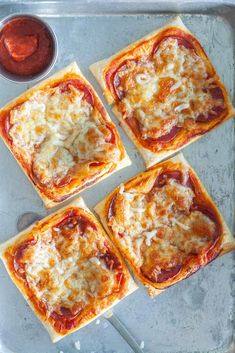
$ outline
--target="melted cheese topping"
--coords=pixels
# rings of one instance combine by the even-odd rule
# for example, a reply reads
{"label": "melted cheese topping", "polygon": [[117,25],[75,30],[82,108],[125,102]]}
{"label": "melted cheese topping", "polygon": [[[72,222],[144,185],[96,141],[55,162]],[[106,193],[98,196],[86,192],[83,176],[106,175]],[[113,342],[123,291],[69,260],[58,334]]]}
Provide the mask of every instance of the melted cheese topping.
{"label": "melted cheese topping", "polygon": [[[168,270],[178,264],[182,264],[187,257],[193,255],[201,254],[206,250],[213,240],[215,229],[215,225],[213,221],[203,213],[197,210],[193,211],[190,210],[195,195],[191,188],[178,182],[174,179],[167,179],[166,184],[161,187],[154,187],[149,193],[136,193],[134,189],[126,191],[122,185],[119,192],[116,196],[114,215],[109,218],[109,225],[111,226],[117,240],[125,250],[133,264],[138,268],[142,269],[144,273],[152,273],[157,279],[157,273],[160,273],[162,269]],[[187,172],[185,171],[184,179],[186,180]]]}
{"label": "melted cheese topping", "polygon": [[21,260],[25,265],[26,279],[31,290],[38,300],[46,304],[48,317],[53,312],[60,313],[60,308],[64,307],[74,312],[79,308],[83,308],[88,304],[94,302],[95,298],[103,298],[113,293],[114,289],[117,285],[116,276],[116,270],[108,268],[106,263],[101,255],[104,247],[104,240],[103,236],[93,229],[88,226],[84,234],[80,235],[78,231],[71,231],[66,235],[62,235],[60,228],[49,229],[35,235],[36,244],[28,246],[24,252]]}
{"label": "melted cheese topping", "polygon": [[134,116],[140,123],[141,134],[143,139],[152,138],[157,138],[170,132],[173,126],[183,126],[185,122],[192,125],[199,115],[216,114],[216,107],[224,108],[224,100],[212,97],[210,90],[218,86],[212,77],[211,79],[208,74],[209,70],[207,61],[196,54],[194,50],[178,44],[177,39],[171,38],[162,41],[152,58],[146,55],[137,61],[130,61],[122,68],[117,73],[117,77],[116,81],[120,83],[116,89],[124,96],[118,104],[125,117]]}
{"label": "melted cheese topping", "polygon": [[116,145],[109,142],[110,131],[103,122],[101,114],[90,104],[85,100],[84,93],[71,86],[67,92],[61,92],[59,87],[36,92],[28,101],[10,111],[10,122],[12,126],[9,132],[14,144],[26,162],[33,165],[33,171],[42,184],[57,184],[77,165],[94,161],[109,162],[111,161],[115,163],[120,157],[120,153]]}

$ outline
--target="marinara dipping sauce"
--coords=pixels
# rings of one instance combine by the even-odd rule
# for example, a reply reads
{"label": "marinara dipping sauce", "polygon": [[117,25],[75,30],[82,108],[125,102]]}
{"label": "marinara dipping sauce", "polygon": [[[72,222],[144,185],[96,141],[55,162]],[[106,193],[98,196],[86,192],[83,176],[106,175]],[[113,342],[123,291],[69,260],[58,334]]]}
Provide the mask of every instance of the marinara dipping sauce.
{"label": "marinara dipping sauce", "polygon": [[0,68],[1,72],[4,76],[13,80],[24,82],[28,79],[32,80],[49,72],[55,61],[57,52],[57,45],[56,38],[51,28],[46,23],[36,16],[26,15],[14,15],[2,21],[2,25],[0,29]]}

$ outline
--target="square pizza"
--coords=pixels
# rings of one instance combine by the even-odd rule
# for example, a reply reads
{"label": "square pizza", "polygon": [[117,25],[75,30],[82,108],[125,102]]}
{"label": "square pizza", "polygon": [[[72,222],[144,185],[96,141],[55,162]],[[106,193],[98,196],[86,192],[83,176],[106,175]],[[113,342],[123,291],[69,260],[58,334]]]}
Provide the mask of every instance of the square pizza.
{"label": "square pizza", "polygon": [[153,32],[122,50],[109,58],[93,64],[90,68],[100,85],[109,104],[113,105],[113,110],[125,131],[133,141],[144,158],[147,168],[186,146],[233,116],[235,112],[225,87],[219,77],[201,45],[195,37],[184,25],[179,16],[167,25]]}
{"label": "square pizza", "polygon": [[137,288],[128,271],[119,253],[95,217],[86,206],[80,197],[72,203],[55,213],[37,222],[16,236],[0,246],[0,255],[12,280],[21,292],[37,316],[48,331],[53,342],[57,341],[72,332],[87,324]]}
{"label": "square pizza", "polygon": [[182,155],[178,155],[156,165],[121,185],[104,200],[96,206],[95,210],[99,215],[104,226],[112,239],[119,248],[122,254],[128,262],[135,275],[147,288],[150,296],[156,295],[168,287],[186,278],[218,256],[235,249],[235,242],[218,209],[207,193],[195,172]]}
{"label": "square pizza", "polygon": [[117,170],[131,164],[123,146],[115,126],[108,115],[101,101],[92,87],[82,74],[75,62],[48,79],[40,83],[9,103],[0,110],[0,135],[34,186],[44,202],[46,207],[52,207],[62,202],[73,195],[93,185]]}

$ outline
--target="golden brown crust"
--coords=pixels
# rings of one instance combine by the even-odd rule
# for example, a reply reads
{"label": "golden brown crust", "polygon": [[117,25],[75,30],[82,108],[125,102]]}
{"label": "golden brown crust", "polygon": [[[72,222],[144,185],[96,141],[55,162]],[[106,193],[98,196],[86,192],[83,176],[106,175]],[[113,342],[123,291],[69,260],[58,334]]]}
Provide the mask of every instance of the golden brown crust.
{"label": "golden brown crust", "polygon": [[147,284],[144,285],[146,289],[147,290],[150,297],[153,298],[162,293],[165,290],[160,290],[153,287]]}
{"label": "golden brown crust", "polygon": [[[14,156],[22,169],[31,182],[33,186],[36,190],[47,208],[53,207],[61,203],[65,200],[80,192],[85,189],[90,187],[114,172],[131,164],[131,162],[123,146],[115,126],[104,108],[102,103],[94,89],[82,74],[76,63],[72,63],[67,67],[54,75],[38,84],[4,106],[0,111],[0,135],[3,139],[6,145]],[[70,182],[62,187],[47,187],[46,185],[42,185],[32,174],[32,166],[25,161],[10,142],[5,131],[5,118],[13,108],[20,105],[28,99],[39,90],[45,90],[56,85],[65,80],[69,80],[73,79],[79,79],[91,91],[95,101],[95,106],[101,114],[103,120],[112,131],[115,136],[115,142],[120,152],[120,157],[117,163],[112,162],[90,167],[87,166],[79,167],[75,174]]]}
{"label": "golden brown crust", "polygon": [[[55,342],[76,330],[86,325],[118,302],[123,298],[134,291],[137,287],[130,275],[118,251],[112,243],[100,224],[89,210],[82,199],[78,198],[68,205],[56,212],[39,221],[6,242],[0,245],[0,255],[13,282],[20,291],[32,309],[50,334],[52,341]],[[125,280],[121,286],[119,291],[113,293],[107,297],[102,299],[102,298],[96,300],[96,307],[92,308],[89,305],[89,310],[85,310],[79,316],[79,320],[74,327],[61,332],[59,332],[47,316],[40,303],[32,293],[24,286],[24,281],[16,275],[15,269],[12,266],[12,259],[10,254],[19,249],[19,246],[31,240],[33,236],[38,229],[47,229],[53,225],[58,224],[62,218],[64,220],[64,215],[72,210],[77,212],[81,217],[85,216],[91,223],[95,225],[100,233],[103,237],[111,252],[115,254],[121,264]]]}
{"label": "golden brown crust", "polygon": [[[196,186],[196,190],[195,190],[198,200],[204,202],[212,208],[216,216],[221,228],[220,236],[214,251],[216,255],[211,255],[213,260],[216,256],[220,256],[230,251],[235,250],[235,241],[218,209],[202,184],[195,172],[185,159],[182,154],[179,154],[174,157],[166,161],[160,163],[154,166],[145,172],[139,174],[128,181],[124,185],[125,191],[131,190],[132,192],[143,193],[147,193],[151,190],[158,174],[165,170],[171,170],[172,166],[176,167],[177,170],[183,167],[187,168],[193,181]],[[164,289],[164,285],[159,289],[159,284],[155,284],[147,279],[140,271],[140,269],[135,265],[126,251],[118,240],[109,224],[109,216],[108,216],[112,201],[119,192],[121,187],[118,187],[94,208],[106,230],[114,242],[127,260],[132,270],[138,279],[144,284],[148,291],[150,296],[154,296],[160,294]],[[181,273],[179,277],[172,281],[173,284],[188,276],[186,268]],[[118,209],[117,212],[117,217],[119,216]],[[195,270],[199,269],[196,265]]]}
{"label": "golden brown crust", "polygon": [[[145,162],[147,168],[168,157],[206,134],[212,129],[217,127],[223,122],[235,116],[235,111],[232,105],[228,94],[225,87],[217,74],[215,69],[209,60],[205,52],[195,37],[183,24],[178,16],[165,26],[151,33],[125,48],[109,58],[91,65],[90,69],[98,81],[109,104],[113,104],[113,111],[127,134],[137,147]],[[185,128],[178,132],[174,139],[167,143],[157,142],[151,143],[147,140],[143,140],[138,130],[134,127],[136,123],[129,123],[127,118],[124,118],[123,113],[119,108],[117,98],[112,85],[107,82],[107,77],[111,77],[113,72],[127,60],[134,60],[138,57],[149,51],[157,41],[165,36],[171,36],[178,32],[189,39],[197,50],[197,54],[207,62],[208,67],[216,82],[223,93],[226,108],[222,113],[212,120],[205,123],[196,123],[197,127],[192,130]]]}

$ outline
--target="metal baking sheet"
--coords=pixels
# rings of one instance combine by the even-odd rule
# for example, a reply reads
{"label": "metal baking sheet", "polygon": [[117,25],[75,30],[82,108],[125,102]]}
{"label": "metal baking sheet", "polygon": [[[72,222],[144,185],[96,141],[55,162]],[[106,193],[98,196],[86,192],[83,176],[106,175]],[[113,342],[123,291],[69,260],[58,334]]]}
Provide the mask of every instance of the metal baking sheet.
{"label": "metal baking sheet", "polygon": [[[208,53],[234,100],[234,49],[235,27],[235,8],[232,4],[189,2],[157,2],[106,3],[58,1],[11,2],[0,2],[0,18],[4,17],[10,13],[25,12],[43,16],[55,30],[59,43],[59,56],[54,71],[76,60],[86,76],[94,85],[101,97],[101,92],[88,68],[91,63],[108,56],[147,33],[162,25],[176,13],[180,13],[184,22],[197,36]],[[153,300],[148,297],[145,291],[141,288],[114,308],[114,312],[136,338],[139,342],[145,341],[144,352],[151,353],[235,352],[232,340],[233,328],[234,294],[232,286],[235,274],[233,269],[234,261],[232,253],[218,259],[188,279],[170,288]],[[56,353],[60,351],[72,353],[78,352],[73,343],[79,339],[82,353],[130,353],[131,349],[106,320],[101,317],[99,325],[95,322],[55,344],[51,343],[48,335],[10,280],[1,262],[0,267],[0,353]],[[208,135],[184,149],[185,156],[195,168],[209,192],[221,210],[230,228],[234,229],[233,219],[234,209],[234,122],[230,120]],[[31,211],[46,215],[43,205],[39,198],[7,149],[0,140],[0,241],[4,241],[16,233],[16,221],[23,212]],[[118,127],[122,140],[133,162],[132,166],[116,173],[104,181],[81,194],[91,208],[121,182],[126,180],[144,169],[143,162],[133,145],[122,130]],[[15,97],[28,87],[23,84],[13,84],[0,78],[0,106]],[[112,119],[117,122],[103,99]]]}

